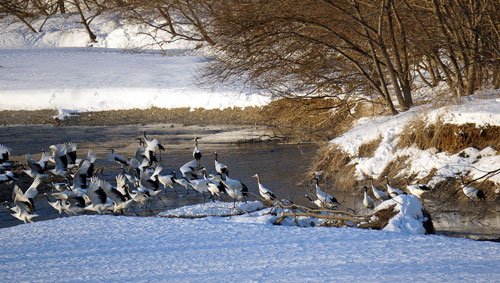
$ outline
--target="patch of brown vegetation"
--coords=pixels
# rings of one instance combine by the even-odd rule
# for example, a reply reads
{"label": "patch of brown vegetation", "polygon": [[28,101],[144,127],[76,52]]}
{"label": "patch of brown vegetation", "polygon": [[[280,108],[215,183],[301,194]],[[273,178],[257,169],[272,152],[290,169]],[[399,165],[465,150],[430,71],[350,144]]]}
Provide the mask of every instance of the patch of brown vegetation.
{"label": "patch of brown vegetation", "polygon": [[387,226],[389,220],[399,213],[400,212],[395,209],[396,205],[397,204],[394,204],[385,209],[382,209],[374,213],[373,217],[371,218],[375,220],[371,220],[368,222],[362,223],[358,225],[358,228],[371,229],[380,230]]}
{"label": "patch of brown vegetation", "polygon": [[57,110],[42,110],[30,111],[20,110],[18,111],[4,110],[0,112],[0,125],[23,124],[54,124],[55,122],[53,116],[57,115]]}
{"label": "patch of brown vegetation", "polygon": [[500,127],[491,125],[478,126],[474,124],[455,125],[451,124],[447,124],[440,120],[429,125],[424,117],[419,117],[410,122],[401,134],[399,145],[400,148],[409,147],[414,145],[423,150],[431,148],[436,148],[441,151],[445,151],[451,154],[455,154],[468,147],[473,147],[481,149],[490,146],[496,148],[500,148]]}
{"label": "patch of brown vegetation", "polygon": [[337,136],[347,131],[352,125],[355,118],[350,111],[354,110],[357,113],[361,105],[356,106],[341,102],[337,99],[282,99],[274,101],[263,109],[263,117],[271,123],[271,125],[282,128],[299,128],[303,134],[302,139],[305,141],[328,141]]}
{"label": "patch of brown vegetation", "polygon": [[402,178],[395,178],[394,176],[398,175],[402,169],[407,168],[408,156],[399,156],[399,157],[391,161],[384,169],[377,180],[374,180],[374,183],[379,186],[385,186],[386,183],[385,176],[387,176],[389,180],[391,185],[397,187],[402,187],[406,186],[406,180]]}
{"label": "patch of brown vegetation", "polygon": [[376,139],[373,140],[363,144],[359,146],[358,151],[358,156],[361,157],[373,157],[376,150],[379,146],[382,140],[382,136],[379,135]]}
{"label": "patch of brown vegetation", "polygon": [[260,117],[261,108],[255,107],[249,107],[244,109],[238,108],[228,108],[223,110],[215,109],[211,110],[199,109],[192,110],[188,108],[165,109],[153,107],[148,109],[120,110],[82,113],[77,116],[68,118],[63,121],[63,125],[90,125],[94,126],[117,125],[144,124],[169,123],[176,123],[188,125],[225,124],[264,124],[265,121]]}
{"label": "patch of brown vegetation", "polygon": [[332,146],[323,146],[318,152],[312,166],[311,173],[311,180],[313,177],[313,173],[317,171],[323,171],[323,180],[327,183],[332,184],[335,189],[341,191],[349,191],[359,185],[357,180],[353,177],[355,170],[355,165],[349,163],[351,159],[348,154],[336,147]]}

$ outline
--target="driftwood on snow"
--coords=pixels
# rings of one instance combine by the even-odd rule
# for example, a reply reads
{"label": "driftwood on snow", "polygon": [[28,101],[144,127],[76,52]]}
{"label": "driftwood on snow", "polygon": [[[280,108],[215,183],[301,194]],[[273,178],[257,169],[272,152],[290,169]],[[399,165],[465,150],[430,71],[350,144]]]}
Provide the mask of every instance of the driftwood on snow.
{"label": "driftwood on snow", "polygon": [[383,229],[387,224],[390,218],[391,218],[399,212],[394,210],[395,204],[385,209],[368,214],[358,214],[348,211],[325,209],[313,209],[306,207],[297,205],[285,206],[281,206],[282,212],[278,214],[274,224],[279,225],[287,218],[307,217],[314,218],[323,219],[327,220],[321,225],[323,226],[340,227],[353,226],[366,229]]}

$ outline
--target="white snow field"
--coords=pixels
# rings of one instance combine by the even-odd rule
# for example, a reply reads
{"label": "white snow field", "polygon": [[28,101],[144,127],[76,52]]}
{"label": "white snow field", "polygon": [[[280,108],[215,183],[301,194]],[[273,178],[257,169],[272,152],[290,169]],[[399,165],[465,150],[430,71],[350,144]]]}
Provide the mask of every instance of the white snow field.
{"label": "white snow field", "polygon": [[176,108],[185,107],[190,108],[221,109],[235,107],[261,106],[269,103],[270,99],[258,93],[242,91],[242,86],[235,86],[231,89],[223,88],[209,89],[198,84],[197,71],[209,60],[201,56],[186,54],[185,50],[171,50],[169,56],[163,56],[156,52],[138,53],[125,53],[121,50],[90,48],[55,48],[53,49],[0,49],[0,103],[0,110],[27,110],[56,109],[68,112],[97,111],[125,109],[144,109],[152,107],[167,108]]}
{"label": "white snow field", "polygon": [[416,282],[498,282],[500,278],[500,244],[491,242],[482,242],[438,236],[428,236],[350,228],[301,228],[268,224],[266,216],[245,215],[228,218],[212,217],[192,220],[155,217],[123,217],[95,215],[70,217],[1,229],[0,278],[2,282],[245,282],[402,282],[410,280]]}

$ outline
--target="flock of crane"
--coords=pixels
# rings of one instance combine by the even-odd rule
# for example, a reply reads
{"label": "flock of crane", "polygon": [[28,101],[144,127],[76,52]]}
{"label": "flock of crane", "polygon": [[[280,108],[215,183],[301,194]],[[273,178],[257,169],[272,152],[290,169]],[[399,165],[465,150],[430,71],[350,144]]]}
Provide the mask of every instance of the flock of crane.
{"label": "flock of crane", "polygon": [[[102,172],[102,168],[95,168],[96,154],[90,150],[85,158],[77,159],[76,143],[55,144],[50,146],[50,153],[43,151],[39,160],[35,160],[31,154],[26,154],[26,164],[19,164],[23,172],[34,180],[25,191],[15,184],[18,175],[12,171],[13,164],[9,159],[12,150],[4,145],[0,145],[0,183],[14,183],[12,195],[12,202],[5,201],[3,205],[10,209],[12,216],[26,223],[31,222],[36,217],[34,200],[38,193],[38,187],[44,180],[51,188],[52,192],[45,194],[49,204],[61,214],[78,215],[90,210],[101,214],[106,213],[123,214],[125,210],[130,209],[135,210],[135,202],[144,207],[153,198],[157,197],[161,201],[159,195],[169,189],[173,190],[177,193],[176,187],[180,187],[186,190],[187,194],[192,190],[204,196],[208,195],[213,200],[227,196],[235,201],[245,201],[249,194],[248,187],[240,181],[229,177],[229,171],[227,166],[218,160],[218,155],[215,151],[215,174],[207,174],[207,170],[201,163],[202,153],[198,146],[199,136],[194,139],[193,159],[181,166],[179,170],[180,174],[173,172],[162,174],[163,168],[159,165],[157,154],[166,149],[157,139],[149,139],[144,131],[143,137],[139,138],[139,144],[133,157],[127,158],[111,149],[105,159],[118,163],[122,172],[116,176],[114,184],[99,177]],[[259,194],[264,200],[272,202],[276,199],[275,194],[261,183],[259,175],[255,174],[257,181]],[[60,180],[60,182],[50,182],[49,180]]]}
{"label": "flock of crane", "polygon": [[[127,158],[111,149],[105,159],[118,163],[122,172],[115,176],[114,184],[99,177],[102,171],[94,166],[97,156],[90,150],[85,158],[77,159],[76,143],[55,144],[50,146],[51,154],[43,151],[39,160],[35,160],[31,154],[26,154],[26,164],[19,164],[23,172],[34,180],[24,191],[16,183],[17,175],[13,170],[13,163],[9,159],[12,150],[4,145],[0,145],[0,183],[15,183],[12,187],[12,202],[5,201],[3,205],[11,211],[11,215],[25,223],[32,222],[36,216],[34,199],[38,194],[38,187],[44,180],[51,188],[51,193],[45,193],[48,203],[61,214],[77,215],[90,211],[101,213],[123,214],[128,209],[135,211],[135,204],[145,207],[150,200],[156,197],[161,201],[159,195],[169,189],[177,193],[177,188],[183,188],[188,194],[191,189],[205,198],[207,194],[213,202],[217,198],[223,200],[224,195],[233,200],[233,206],[236,201],[245,201],[249,194],[248,187],[239,180],[229,177],[228,167],[219,160],[216,151],[214,162],[216,173],[207,175],[207,170],[201,163],[202,153],[198,145],[198,137],[194,138],[193,159],[181,166],[179,175],[172,171],[163,175],[163,169],[159,164],[157,155],[166,149],[157,139],[149,139],[143,131],[143,137],[138,138],[139,144],[133,157]],[[306,193],[307,198],[319,208],[334,209],[340,205],[336,198],[324,191],[319,184],[322,173],[317,171],[314,179],[315,197]],[[387,191],[376,187],[371,183],[372,194],[378,200],[383,201],[406,193],[390,185],[386,176]],[[285,201],[278,200],[273,192],[261,183],[259,175],[255,174],[260,197],[268,203]],[[426,185],[415,184],[407,186],[408,192],[419,197],[430,190]],[[375,202],[368,192],[368,186],[363,186],[364,192],[362,204],[370,210],[375,207]],[[469,187],[464,187],[464,193],[470,198],[485,198],[482,191]]]}

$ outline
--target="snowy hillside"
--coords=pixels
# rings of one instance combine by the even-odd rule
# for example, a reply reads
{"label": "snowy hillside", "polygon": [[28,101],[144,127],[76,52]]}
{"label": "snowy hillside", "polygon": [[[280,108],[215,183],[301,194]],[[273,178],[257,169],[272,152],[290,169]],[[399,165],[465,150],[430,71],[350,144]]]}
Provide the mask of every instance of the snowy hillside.
{"label": "snowy hillside", "polygon": [[[398,146],[401,133],[418,118],[424,118],[428,125],[440,121],[445,124],[457,125],[474,124],[477,128],[489,126],[500,126],[500,93],[492,92],[479,98],[474,96],[463,99],[463,103],[435,108],[430,105],[420,106],[395,116],[372,117],[360,119],[350,131],[332,140],[331,144],[337,146],[352,157],[350,164],[355,164],[355,175],[358,180],[364,180],[368,178],[380,179],[384,170],[389,163],[401,157],[408,157],[407,168],[401,171],[397,177],[416,175],[415,179],[422,179],[435,170],[431,179],[428,183],[431,187],[448,177],[457,177],[463,174],[469,174],[473,178],[477,178],[492,170],[500,169],[500,156],[495,148],[489,147],[479,149],[471,148],[466,149],[464,153],[451,154],[434,148],[422,150],[414,146],[402,148]],[[358,157],[358,150],[361,145],[377,139],[382,138],[374,152],[372,157]],[[500,184],[500,173],[489,179],[496,184]]]}
{"label": "snowy hillside", "polygon": [[229,218],[208,218],[193,220],[152,217],[120,217],[96,215],[64,218],[8,228],[0,230],[0,240],[3,246],[0,258],[0,277],[4,281],[60,282],[77,281],[200,282],[342,282],[365,281],[370,282],[405,281],[409,278],[417,282],[494,282],[500,280],[500,246],[496,243],[475,241],[435,236],[419,236],[381,231],[375,231],[347,228],[305,228],[274,226],[266,222],[266,218],[246,215]]}

